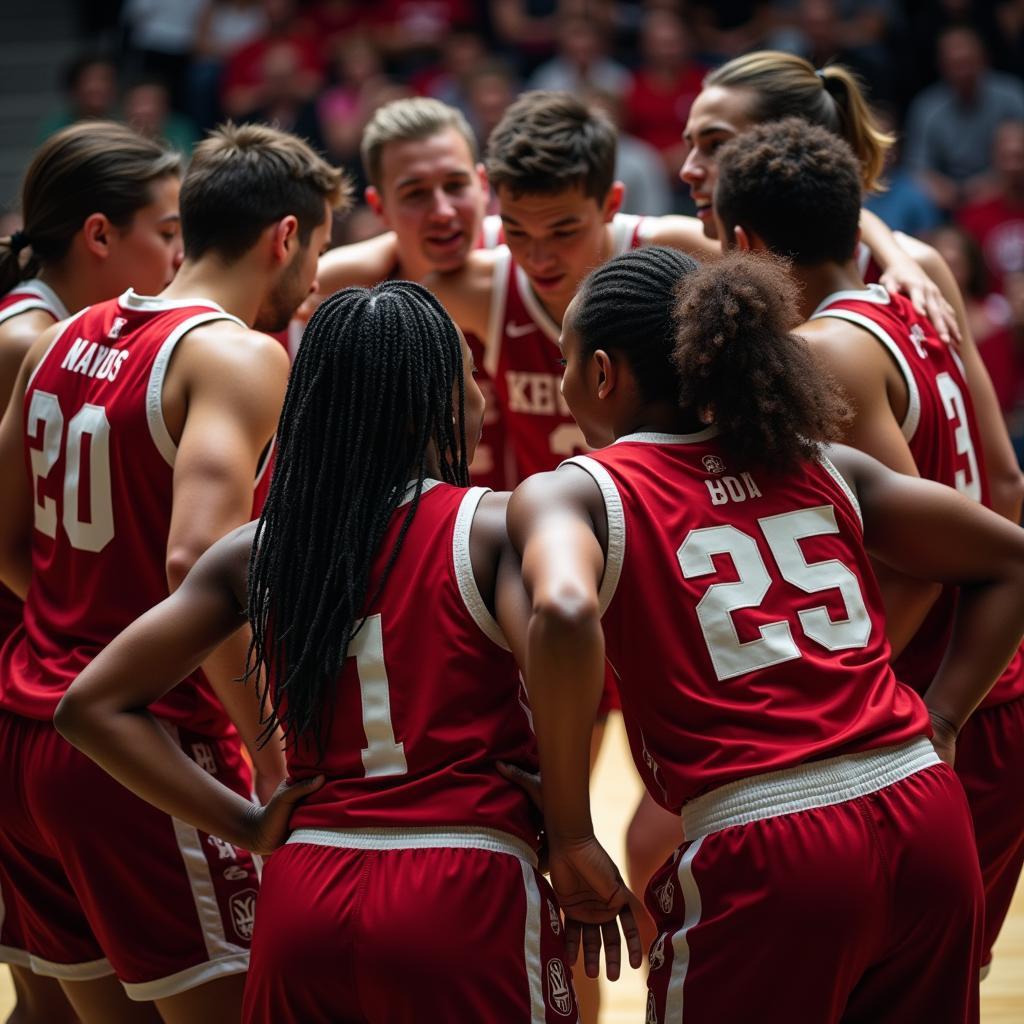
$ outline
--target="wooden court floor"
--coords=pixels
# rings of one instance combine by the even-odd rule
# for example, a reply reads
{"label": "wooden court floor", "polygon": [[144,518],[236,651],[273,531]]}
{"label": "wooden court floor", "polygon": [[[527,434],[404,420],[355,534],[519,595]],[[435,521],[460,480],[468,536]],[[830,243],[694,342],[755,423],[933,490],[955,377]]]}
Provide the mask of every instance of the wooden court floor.
{"label": "wooden court floor", "polygon": [[[640,782],[631,766],[621,719],[615,716],[610,724],[596,772],[594,784],[594,815],[598,834],[621,866],[624,862],[622,851],[622,835],[639,793]],[[996,948],[993,970],[982,986],[982,1024],[1024,1024],[1024,886],[1018,892],[1010,916]],[[641,974],[627,968],[622,979],[613,985],[603,982],[602,1024],[642,1024],[645,1001],[645,990]],[[0,1021],[5,1020],[13,1001],[9,976],[5,968],[0,968]]]}

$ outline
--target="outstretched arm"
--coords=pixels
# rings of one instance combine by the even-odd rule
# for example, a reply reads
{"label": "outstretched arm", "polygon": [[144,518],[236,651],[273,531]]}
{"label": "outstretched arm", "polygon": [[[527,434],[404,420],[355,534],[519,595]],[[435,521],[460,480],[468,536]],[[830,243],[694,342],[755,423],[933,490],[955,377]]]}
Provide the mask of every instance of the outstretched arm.
{"label": "outstretched arm", "polygon": [[232,791],[190,759],[146,708],[198,667],[225,640],[237,632],[245,621],[238,588],[243,586],[255,526],[249,524],[217,543],[199,560],[184,582],[172,595],[133,623],[100,653],[66,691],[53,720],[63,736],[134,793],[173,816],[255,853],[269,853],[284,841],[291,805],[319,786],[319,780],[308,780],[280,790],[264,809]]}
{"label": "outstretched arm", "polygon": [[598,593],[604,567],[604,554],[594,528],[592,508],[603,516],[603,500],[593,480],[572,466],[530,478],[516,490],[508,506],[509,536],[522,557],[522,578],[531,609],[526,639],[525,678],[533,711],[542,771],[544,813],[550,851],[551,880],[567,917],[567,944],[572,959],[582,938],[586,974],[596,977],[603,926],[608,977],[613,980],[619,973],[618,938],[609,943],[616,916],[621,920],[632,966],[640,966],[641,950],[634,914],[644,911],[594,836],[589,799],[590,739],[604,683],[604,642]]}

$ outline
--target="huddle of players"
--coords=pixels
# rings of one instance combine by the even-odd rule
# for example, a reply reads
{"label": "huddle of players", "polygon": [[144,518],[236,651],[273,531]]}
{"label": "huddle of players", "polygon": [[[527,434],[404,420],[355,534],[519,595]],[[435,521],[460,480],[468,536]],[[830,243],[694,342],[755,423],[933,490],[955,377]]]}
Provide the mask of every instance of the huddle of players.
{"label": "huddle of players", "polygon": [[[185,263],[157,300],[133,293],[88,308],[35,341],[23,363],[0,435],[0,462],[17,486],[3,521],[1,576],[29,603],[0,656],[8,799],[0,832],[1,946],[30,998],[47,999],[30,973],[59,979],[82,1020],[136,1020],[111,978],[172,1021],[236,1012],[256,890],[251,860],[237,848],[276,853],[265,872],[244,1014],[250,1020],[423,1019],[560,1020],[576,1013],[565,953],[581,941],[589,974],[603,937],[611,975],[618,971],[617,911],[636,962],[635,903],[591,833],[586,783],[590,733],[611,662],[639,772],[685,841],[651,881],[647,901],[656,922],[647,1019],[707,1018],[848,1020],[977,1019],[977,976],[1019,875],[1022,829],[1008,791],[1021,723],[1019,654],[1022,543],[1016,530],[951,492],[902,479],[846,450],[825,459],[820,444],[844,437],[894,467],[986,500],[985,452],[963,363],[907,301],[863,284],[855,269],[862,169],[832,133],[793,120],[751,129],[718,156],[714,231],[730,246],[785,252],[805,287],[798,301],[777,267],[745,256],[700,268],[675,250],[709,248],[694,220],[622,218],[611,127],[568,96],[530,96],[513,106],[495,133],[490,162],[508,247],[476,253],[484,196],[466,132],[420,100],[382,110],[364,143],[373,198],[397,233],[325,257],[321,292],[344,283],[427,276],[488,369],[518,470],[534,474],[511,499],[464,486],[484,414],[467,347],[430,294],[399,281],[330,297],[311,319],[283,405],[277,464],[259,529],[245,523],[283,385],[282,353],[250,327],[278,329],[308,292],[341,180],[298,143],[265,129],[229,129],[200,147],[181,194]],[[258,743],[257,703],[227,684],[244,663],[255,673],[271,741],[284,726],[291,786],[256,809],[232,728],[209,686],[234,709],[269,796],[283,771]],[[538,763],[515,664],[524,666],[543,773],[552,891],[536,869],[537,820],[524,794],[493,766],[497,759],[532,771]],[[978,858],[962,793],[927,741],[929,711],[939,753],[957,765],[971,801],[988,899],[983,940]],[[94,768],[48,725],[62,694],[85,668],[58,712],[58,728],[159,813]],[[887,665],[894,649],[918,645],[898,685]],[[141,911],[124,920],[124,886],[138,884]],[[185,583],[96,658],[115,633]],[[39,281],[12,293],[18,303],[45,292]],[[295,187],[274,209],[283,169]],[[948,584],[937,603],[922,577]],[[735,134],[720,110],[711,133]],[[811,349],[788,333],[800,319]]]}

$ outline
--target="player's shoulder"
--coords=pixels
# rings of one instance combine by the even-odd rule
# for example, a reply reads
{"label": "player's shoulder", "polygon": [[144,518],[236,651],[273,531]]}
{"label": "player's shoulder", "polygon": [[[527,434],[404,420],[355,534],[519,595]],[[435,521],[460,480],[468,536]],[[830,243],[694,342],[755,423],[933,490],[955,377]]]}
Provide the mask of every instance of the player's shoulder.
{"label": "player's shoulder", "polygon": [[219,381],[226,385],[283,381],[287,379],[290,365],[288,355],[283,346],[274,338],[232,318],[213,320],[198,325],[186,333],[178,345],[170,372],[205,384]]}

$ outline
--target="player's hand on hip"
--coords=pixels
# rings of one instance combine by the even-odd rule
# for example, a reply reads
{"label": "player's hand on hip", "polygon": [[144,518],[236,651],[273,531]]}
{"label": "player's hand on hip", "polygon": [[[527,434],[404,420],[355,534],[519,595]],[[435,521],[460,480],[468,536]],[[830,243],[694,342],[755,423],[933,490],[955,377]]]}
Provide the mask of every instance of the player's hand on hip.
{"label": "player's hand on hip", "polygon": [[625,937],[629,962],[634,969],[639,968],[643,959],[643,951],[637,919],[646,913],[641,902],[626,886],[616,866],[595,837],[550,844],[549,856],[551,881],[565,915],[566,952],[570,963],[575,963],[582,945],[585,973],[593,979],[599,975],[601,946],[605,951],[606,975],[612,982],[619,977],[621,962],[620,926]]}
{"label": "player's hand on hip", "polygon": [[290,783],[286,781],[281,783],[265,805],[252,804],[246,824],[246,842],[240,844],[252,853],[262,855],[270,854],[284,843],[290,831],[289,820],[296,805],[323,785],[325,776],[319,775],[312,778]]}
{"label": "player's hand on hip", "polygon": [[955,762],[957,732],[951,723],[941,716],[930,710],[929,714],[933,732],[932,743],[940,759],[952,768]]}

